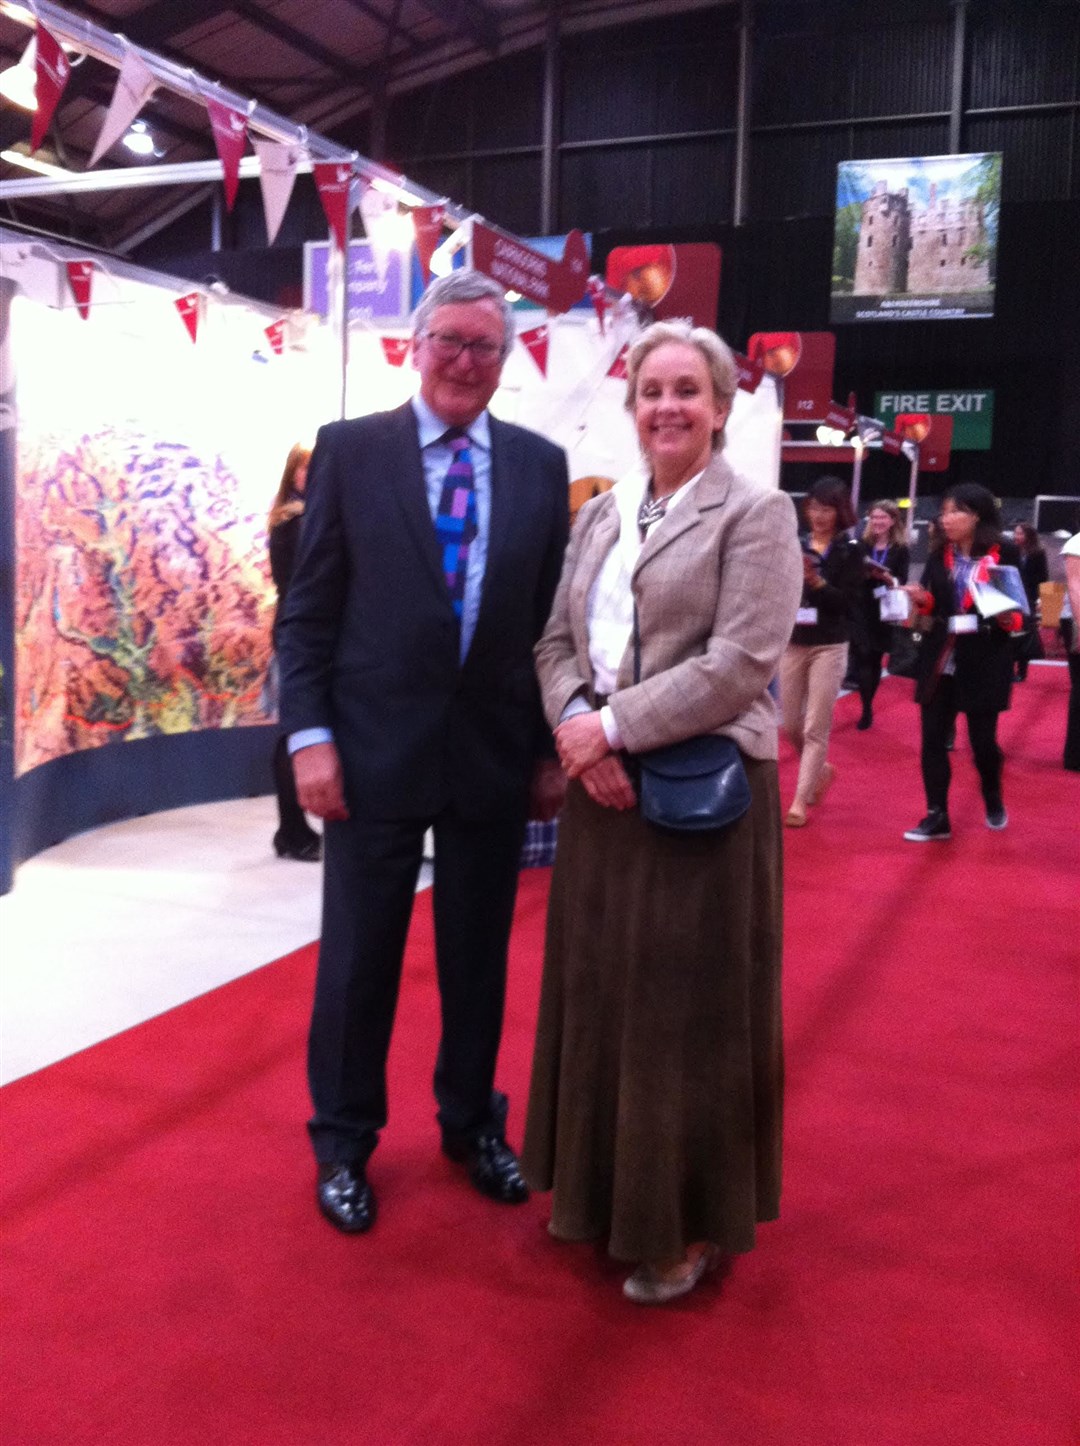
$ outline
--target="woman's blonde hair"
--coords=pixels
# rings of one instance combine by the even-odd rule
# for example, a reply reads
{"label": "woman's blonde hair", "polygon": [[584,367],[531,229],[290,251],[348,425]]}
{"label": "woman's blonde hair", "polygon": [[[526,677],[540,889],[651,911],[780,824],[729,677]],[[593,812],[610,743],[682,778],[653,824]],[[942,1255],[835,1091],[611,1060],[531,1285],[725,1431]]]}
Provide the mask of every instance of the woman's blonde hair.
{"label": "woman's blonde hair", "polygon": [[[684,321],[660,321],[649,326],[630,347],[626,358],[627,378],[626,408],[632,411],[636,403],[638,376],[646,357],[660,346],[672,343],[690,345],[700,353],[709,373],[715,402],[730,408],[738,386],[738,371],[733,353],[726,343],[711,329],[692,326]],[[721,428],[713,436],[713,449],[718,450],[723,446],[724,434]]]}
{"label": "woman's blonde hair", "polygon": [[888,539],[890,545],[904,545],[907,541],[907,528],[902,514],[898,506],[893,501],[883,500],[872,503],[867,514],[866,526],[862,535],[862,540],[867,543],[874,541],[870,526],[869,514],[874,511],[884,511],[890,518],[892,523]]}
{"label": "woman's blonde hair", "polygon": [[303,499],[293,494],[294,479],[298,470],[309,462],[311,455],[311,449],[298,442],[291,448],[286,461],[283,473],[270,510],[268,521],[268,530],[272,530],[276,526],[303,511]]}

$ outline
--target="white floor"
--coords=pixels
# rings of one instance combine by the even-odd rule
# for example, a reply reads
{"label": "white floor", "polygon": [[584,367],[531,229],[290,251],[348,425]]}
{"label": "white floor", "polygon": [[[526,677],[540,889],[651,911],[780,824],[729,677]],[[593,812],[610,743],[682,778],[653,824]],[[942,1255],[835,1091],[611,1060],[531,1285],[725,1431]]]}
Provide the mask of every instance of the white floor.
{"label": "white floor", "polygon": [[270,846],[277,810],[272,796],[178,809],[80,834],[28,861],[17,870],[13,891],[0,899],[0,1084],[19,1078],[261,966],[318,938],[321,866],[278,859]]}

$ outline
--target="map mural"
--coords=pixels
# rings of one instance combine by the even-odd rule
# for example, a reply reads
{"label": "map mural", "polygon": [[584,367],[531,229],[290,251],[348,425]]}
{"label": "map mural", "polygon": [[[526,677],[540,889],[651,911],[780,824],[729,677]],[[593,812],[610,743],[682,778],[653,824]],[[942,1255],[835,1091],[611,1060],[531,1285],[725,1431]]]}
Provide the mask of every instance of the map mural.
{"label": "map mural", "polygon": [[84,320],[72,305],[61,265],[39,245],[4,247],[3,263],[18,289],[10,306],[15,406],[14,764],[17,775],[73,751],[162,735],[271,722],[262,697],[271,658],[274,597],[267,556],[266,517],[290,445],[313,436],[312,418],[325,408],[325,386],[308,387],[309,359],[268,358],[263,331],[268,318],[239,300],[209,304],[196,346],[177,315],[171,291],[124,276],[95,273],[93,308]]}
{"label": "map mural", "polygon": [[182,442],[154,441],[133,429],[89,433],[66,443],[53,436],[28,437],[20,430],[16,516],[18,570],[16,590],[16,770],[20,773],[70,751],[165,733],[270,722],[259,701],[271,653],[272,592],[266,558],[265,519],[240,510],[235,479],[219,458],[203,460]]}

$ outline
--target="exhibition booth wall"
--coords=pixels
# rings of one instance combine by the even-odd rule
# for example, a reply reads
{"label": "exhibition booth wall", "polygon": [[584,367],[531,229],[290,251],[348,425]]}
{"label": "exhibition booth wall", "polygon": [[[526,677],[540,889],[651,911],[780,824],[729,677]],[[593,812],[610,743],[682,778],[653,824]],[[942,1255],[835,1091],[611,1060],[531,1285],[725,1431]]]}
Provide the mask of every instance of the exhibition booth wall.
{"label": "exhibition booth wall", "polygon": [[[266,516],[289,448],[335,415],[340,391],[341,343],[322,316],[267,307],[216,287],[186,292],[189,283],[98,255],[81,292],[76,279],[87,253],[0,230],[0,329],[3,363],[0,445],[0,542],[3,562],[0,625],[0,893],[20,861],[81,829],[163,808],[269,791],[275,718],[267,687],[274,597],[266,551]],[[614,306],[604,316],[588,305],[555,317],[528,306],[516,308],[517,342],[508,357],[492,411],[549,435],[568,451],[571,478],[600,489],[638,463],[619,358],[642,324],[632,305]],[[398,405],[416,389],[416,372],[404,362],[413,292],[404,287],[398,315],[356,317],[349,332],[344,410],[353,416]],[[738,469],[776,486],[781,422],[776,389],[767,375],[752,392],[740,390],[728,429],[728,453]]]}

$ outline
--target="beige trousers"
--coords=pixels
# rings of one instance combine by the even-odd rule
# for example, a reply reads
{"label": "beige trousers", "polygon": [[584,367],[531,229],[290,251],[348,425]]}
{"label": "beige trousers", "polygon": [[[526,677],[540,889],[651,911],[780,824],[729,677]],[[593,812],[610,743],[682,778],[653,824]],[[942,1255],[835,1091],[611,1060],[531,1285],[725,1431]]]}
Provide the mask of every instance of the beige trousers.
{"label": "beige trousers", "polygon": [[848,647],[846,643],[812,646],[789,644],[781,660],[779,673],[782,720],[785,732],[801,756],[795,799],[805,806],[814,798],[822,768],[827,759],[834,707],[847,666]]}

